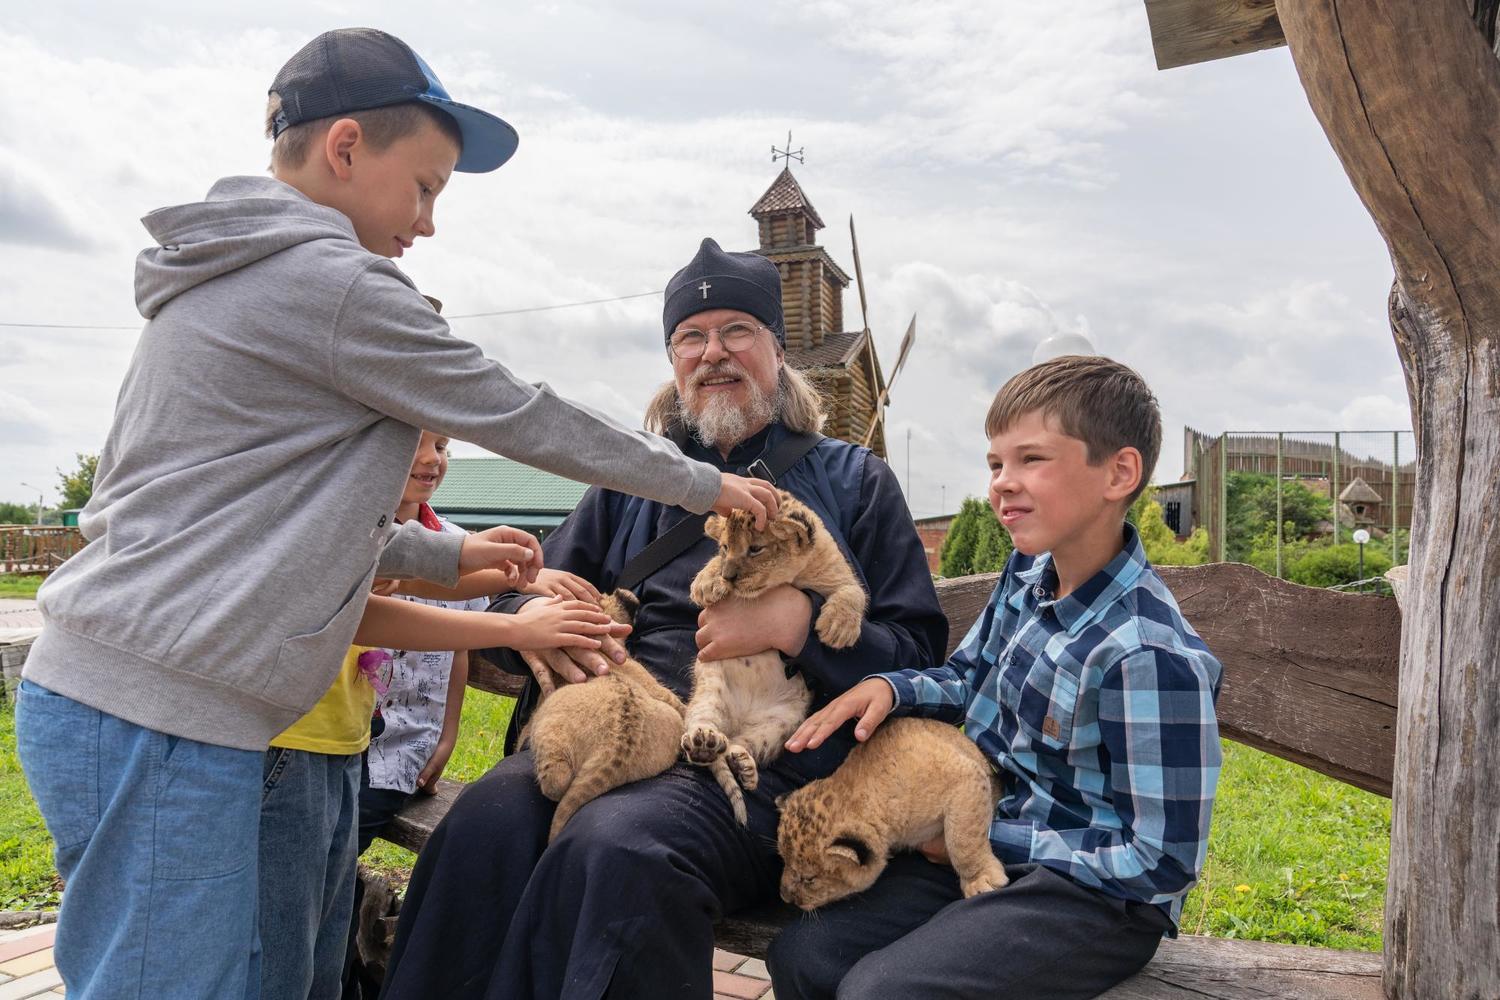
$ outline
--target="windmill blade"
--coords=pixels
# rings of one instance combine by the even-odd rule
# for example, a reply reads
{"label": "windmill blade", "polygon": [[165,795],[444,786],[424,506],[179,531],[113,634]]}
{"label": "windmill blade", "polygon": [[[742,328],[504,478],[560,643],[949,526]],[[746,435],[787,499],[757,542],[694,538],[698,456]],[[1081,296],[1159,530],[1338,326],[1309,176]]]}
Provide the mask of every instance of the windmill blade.
{"label": "windmill blade", "polygon": [[874,436],[876,429],[883,424],[883,408],[888,398],[890,391],[905,363],[916,338],[916,314],[914,313],[900,346],[897,360],[888,379],[874,405],[868,430],[862,443],[863,447],[868,447]]}
{"label": "windmill blade", "polygon": [[863,328],[864,333],[868,335],[870,331],[868,320],[866,293],[855,230],[854,218],[851,213],[849,222],[850,226],[852,253],[856,275],[856,282],[860,300]]}
{"label": "windmill blade", "polygon": [[886,392],[894,384],[908,357],[916,338],[916,314],[914,314],[899,346],[898,357],[889,377],[886,382]]}

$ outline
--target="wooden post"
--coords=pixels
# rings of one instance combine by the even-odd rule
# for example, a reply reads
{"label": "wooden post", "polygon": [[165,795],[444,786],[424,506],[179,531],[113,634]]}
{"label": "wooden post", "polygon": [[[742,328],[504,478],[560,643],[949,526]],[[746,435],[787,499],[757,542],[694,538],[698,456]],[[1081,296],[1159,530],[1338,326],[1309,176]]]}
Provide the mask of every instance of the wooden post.
{"label": "wooden post", "polygon": [[1391,854],[1386,905],[1384,989],[1399,1000],[1500,997],[1500,679],[1500,532],[1494,524],[1500,505],[1500,280],[1494,264],[1500,248],[1500,63],[1493,50],[1493,0],[1277,0],[1279,18],[1312,109],[1389,248],[1396,275],[1388,306],[1412,404],[1418,466],[1401,655]]}
{"label": "wooden post", "polygon": [[1278,432],[1276,440],[1276,547],[1275,576],[1279,579],[1284,578],[1283,559],[1283,536],[1284,532],[1283,519],[1283,463],[1284,433]]}

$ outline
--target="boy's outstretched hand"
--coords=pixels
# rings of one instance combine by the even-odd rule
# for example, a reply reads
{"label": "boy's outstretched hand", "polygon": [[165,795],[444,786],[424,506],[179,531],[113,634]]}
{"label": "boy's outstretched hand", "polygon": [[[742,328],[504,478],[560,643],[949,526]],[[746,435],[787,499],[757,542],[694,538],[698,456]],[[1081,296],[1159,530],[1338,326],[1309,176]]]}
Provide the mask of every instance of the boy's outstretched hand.
{"label": "boy's outstretched hand", "polygon": [[534,583],[543,565],[543,554],[539,543],[535,537],[521,530],[504,525],[467,535],[463,540],[460,557],[460,575],[487,569],[500,569],[517,578],[522,586]]}
{"label": "boy's outstretched hand", "polygon": [[731,473],[721,473],[721,491],[711,510],[726,517],[735,509],[744,509],[754,516],[757,530],[763,529],[767,521],[776,515],[779,502],[775,486],[762,480],[742,477]]}
{"label": "boy's outstretched hand", "polygon": [[601,649],[603,637],[622,637],[630,633],[630,626],[616,623],[593,604],[554,597],[527,601],[510,619],[513,625],[504,644],[518,651],[573,647],[594,650]]}
{"label": "boy's outstretched hand", "polygon": [[822,709],[808,718],[785,743],[786,749],[791,752],[817,748],[835,731],[851,718],[859,718],[854,734],[859,741],[865,742],[894,708],[894,693],[889,683],[879,678],[868,678],[836,698]]}
{"label": "boy's outstretched hand", "polygon": [[600,593],[590,582],[575,574],[566,571],[544,568],[538,573],[534,582],[521,588],[522,593],[545,597],[560,597],[587,602],[597,605],[601,599]]}

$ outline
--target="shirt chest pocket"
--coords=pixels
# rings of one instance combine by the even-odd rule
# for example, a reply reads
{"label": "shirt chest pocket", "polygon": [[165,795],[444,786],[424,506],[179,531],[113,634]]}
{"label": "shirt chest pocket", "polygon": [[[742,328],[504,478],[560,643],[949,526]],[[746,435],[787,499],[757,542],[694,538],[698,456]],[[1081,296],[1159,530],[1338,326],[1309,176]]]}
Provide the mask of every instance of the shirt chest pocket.
{"label": "shirt chest pocket", "polygon": [[1015,717],[1022,732],[1031,738],[1033,744],[1056,750],[1064,750],[1071,744],[1079,695],[1079,681],[1071,673],[1041,657],[1029,659],[1022,652],[1001,661],[1000,690],[1005,706]]}

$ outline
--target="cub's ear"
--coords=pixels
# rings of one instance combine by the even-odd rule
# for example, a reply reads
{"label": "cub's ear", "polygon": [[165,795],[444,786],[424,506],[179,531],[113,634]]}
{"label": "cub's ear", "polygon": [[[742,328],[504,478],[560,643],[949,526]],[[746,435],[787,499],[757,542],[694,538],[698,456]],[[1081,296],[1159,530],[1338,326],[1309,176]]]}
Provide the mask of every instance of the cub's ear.
{"label": "cub's ear", "polygon": [[717,514],[712,514],[707,519],[704,526],[704,532],[707,537],[711,538],[720,543],[724,542],[724,533],[726,522],[722,516]]}
{"label": "cub's ear", "polygon": [[778,811],[783,809],[785,803],[789,797],[789,793],[784,793],[775,797],[774,804]]}
{"label": "cub's ear", "polygon": [[810,513],[801,509],[794,509],[787,512],[786,519],[788,526],[791,530],[789,537],[798,548],[808,548],[813,544],[816,529]]}
{"label": "cub's ear", "polygon": [[846,834],[835,838],[831,845],[827,849],[826,853],[832,856],[843,858],[861,866],[868,864],[872,856],[872,850],[864,840],[851,834]]}

